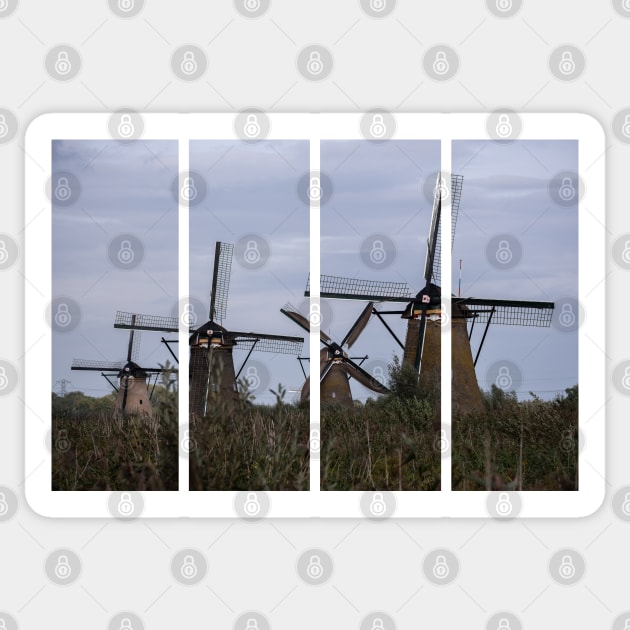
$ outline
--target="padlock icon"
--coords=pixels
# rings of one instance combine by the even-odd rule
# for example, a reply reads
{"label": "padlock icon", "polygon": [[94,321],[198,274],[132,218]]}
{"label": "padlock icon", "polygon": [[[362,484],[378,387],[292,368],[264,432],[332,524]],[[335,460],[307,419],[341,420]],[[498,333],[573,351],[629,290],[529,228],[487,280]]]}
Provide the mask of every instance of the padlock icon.
{"label": "padlock icon", "polygon": [[246,123],[244,129],[244,134],[250,138],[255,138],[260,134],[261,130],[256,114],[248,114],[246,119]]}
{"label": "padlock icon", "polygon": [[[0,0],[0,12],[1,12],[5,11],[8,7],[8,0]],[[0,630],[1,630],[1,626],[0,625]]]}
{"label": "padlock icon", "polygon": [[[625,622],[624,620],[624,625],[623,630],[630,630],[630,618],[626,618]],[[630,7],[627,9],[630,10]]]}
{"label": "padlock icon", "polygon": [[383,516],[387,509],[387,507],[382,493],[377,492],[373,496],[371,500],[369,508],[371,513],[375,516]]}
{"label": "padlock icon", "polygon": [[323,568],[320,557],[317,555],[312,555],[309,560],[309,562],[306,571],[308,576],[313,579],[317,580],[323,576]]}
{"label": "padlock icon", "polygon": [[118,0],[118,7],[121,11],[126,12],[133,10],[134,6],[134,0]]}
{"label": "padlock icon", "polygon": [[506,240],[500,240],[497,251],[495,257],[497,261],[501,264],[508,264],[512,261],[513,255],[512,251],[511,251],[509,242]]}
{"label": "padlock icon", "polygon": [[574,446],[574,439],[571,430],[567,430],[563,432],[563,436],[561,442],[561,447],[564,451],[568,452],[573,450]]}
{"label": "padlock icon", "polygon": [[0,492],[0,516],[2,516],[6,515],[9,509],[8,503],[7,503],[5,494],[4,492]]}
{"label": "padlock icon", "polygon": [[246,371],[245,380],[248,386],[252,390],[257,390],[260,386],[261,380],[258,374],[257,368],[254,366],[248,366]]}
{"label": "padlock icon", "polygon": [[372,137],[377,138],[381,138],[385,135],[387,130],[384,121],[383,114],[374,114],[372,120],[369,130]]}
{"label": "padlock icon", "polygon": [[[5,619],[0,619],[0,630],[8,630],[7,628]],[[2,5],[0,2],[0,11],[4,10],[2,7]]]}
{"label": "padlock icon", "polygon": [[252,492],[247,494],[247,498],[244,504],[244,509],[245,513],[249,516],[254,516],[258,514],[261,510],[261,506],[258,498],[256,494]]}
{"label": "padlock icon", "polygon": [[506,493],[501,493],[498,500],[496,505],[496,509],[497,513],[501,516],[508,516],[512,511],[513,507],[511,503],[509,495]]}
{"label": "padlock icon", "polygon": [[195,578],[198,573],[198,569],[195,563],[193,556],[187,554],[184,558],[181,568],[181,573],[182,577],[190,580]]}
{"label": "padlock icon", "polygon": [[382,618],[378,617],[374,619],[372,623],[371,630],[385,630],[384,626],[384,622]]}
{"label": "padlock icon", "polygon": [[442,302],[440,305],[440,310],[439,317],[440,325],[443,327],[447,326],[447,325],[449,321],[449,314],[448,314],[446,305]]}
{"label": "padlock icon", "polygon": [[131,246],[131,242],[128,240],[121,240],[120,247],[117,256],[118,261],[122,264],[131,264],[135,258],[135,254]]}
{"label": "padlock icon", "polygon": [[312,51],[309,56],[307,64],[307,71],[312,75],[319,75],[323,70],[323,64],[320,53],[317,51]]}
{"label": "padlock icon", "polygon": [[181,70],[185,75],[189,76],[194,74],[198,70],[198,65],[193,51],[185,51],[184,54],[183,59],[181,63]]}
{"label": "padlock icon", "polygon": [[311,177],[308,192],[309,199],[313,201],[319,201],[321,198],[322,192],[320,178],[318,177]]}
{"label": "padlock icon", "polygon": [[512,0],[497,0],[496,2],[496,6],[499,11],[504,12],[510,11],[512,8],[513,4]]}
{"label": "padlock icon", "polygon": [[441,175],[438,180],[434,189],[434,199],[440,199],[443,201],[447,199],[449,195],[449,189],[446,183],[445,177]]}
{"label": "padlock icon", "polygon": [[622,511],[625,515],[630,517],[630,492],[625,494],[623,503],[622,504],[621,509]]}
{"label": "padlock icon", "polygon": [[498,375],[495,382],[498,387],[502,389],[508,389],[512,386],[513,382],[509,370],[508,366],[501,366],[499,369]]}
{"label": "padlock icon", "polygon": [[261,4],[260,0],[245,0],[244,6],[246,10],[250,12],[254,12],[260,9]]}
{"label": "padlock icon", "polygon": [[71,71],[72,67],[67,51],[59,51],[54,66],[55,72],[60,75],[65,76]]}
{"label": "padlock icon", "polygon": [[564,327],[568,328],[573,326],[576,321],[576,317],[573,311],[572,305],[568,303],[562,305],[561,312],[559,316],[559,323]]}
{"label": "padlock icon", "polygon": [[135,508],[130,494],[126,492],[122,493],[122,494],[118,504],[118,512],[123,516],[128,516],[132,514]]}
{"label": "padlock icon", "polygon": [[181,317],[181,321],[183,326],[187,328],[194,326],[197,322],[197,317],[193,310],[193,306],[189,303],[184,304],[184,310]]}
{"label": "padlock icon", "polygon": [[69,200],[72,195],[72,191],[70,187],[68,178],[64,176],[58,178],[57,183],[55,189],[55,197],[60,201],[64,202]]}
{"label": "padlock icon", "polygon": [[568,580],[574,577],[576,573],[576,569],[572,559],[570,555],[563,555],[559,569],[559,575],[564,579]]}
{"label": "padlock icon", "polygon": [[445,51],[437,51],[435,55],[432,67],[435,74],[440,76],[444,75],[449,72],[450,65],[447,59]]}
{"label": "padlock icon", "polygon": [[54,571],[56,577],[63,580],[68,579],[71,575],[72,569],[69,563],[68,556],[62,554],[58,557],[57,562],[55,566]]}
{"label": "padlock icon", "polygon": [[59,327],[64,328],[71,324],[72,320],[72,317],[69,311],[69,307],[67,303],[62,302],[58,304],[56,314],[55,312],[54,321],[55,325]]}
{"label": "padlock icon", "polygon": [[313,327],[319,327],[321,323],[321,315],[320,308],[319,304],[312,304],[310,309],[309,318],[310,325]]}
{"label": "padlock icon", "polygon": [[126,618],[121,619],[121,623],[119,629],[120,630],[134,630],[133,627],[132,623],[130,618],[124,617]]}
{"label": "padlock icon", "polygon": [[572,201],[576,194],[576,190],[570,177],[563,177],[559,191],[560,198],[564,201]]}
{"label": "padlock icon", "polygon": [[385,385],[385,377],[384,372],[382,366],[378,365],[372,369],[372,377],[382,385]]}
{"label": "padlock icon", "polygon": [[254,618],[249,618],[246,623],[246,627],[245,630],[259,630],[259,626],[257,620]]}
{"label": "padlock icon", "polygon": [[6,123],[6,119],[5,115],[0,115],[0,139],[3,138],[8,135],[9,129],[8,130],[8,125]]}
{"label": "padlock icon", "polygon": [[118,133],[121,137],[125,138],[129,138],[134,135],[135,129],[130,114],[122,114],[118,127]]}
{"label": "padlock icon", "polygon": [[386,0],[370,0],[370,1],[369,5],[371,10],[375,12],[379,12],[383,11],[386,7],[387,3]]}
{"label": "padlock icon", "polygon": [[190,202],[195,200],[198,194],[198,192],[192,177],[185,177],[183,186],[181,191],[182,197],[185,201]]}
{"label": "padlock icon", "polygon": [[626,264],[630,264],[630,240],[626,240],[623,251],[621,255],[622,259]]}
{"label": "padlock icon", "polygon": [[630,390],[630,367],[626,367],[624,373],[624,375],[622,379],[622,385],[625,389]]}
{"label": "padlock icon", "polygon": [[309,442],[311,452],[319,452],[320,448],[320,431],[317,429],[312,429],[310,435],[310,444]]}
{"label": "padlock icon", "polygon": [[561,57],[559,65],[559,69],[562,74],[566,76],[570,75],[574,73],[576,69],[576,64],[571,51],[563,51]]}
{"label": "padlock icon", "polygon": [[186,429],[184,432],[184,436],[181,442],[182,449],[187,453],[188,453],[196,448],[196,442],[190,435],[190,430]]}
{"label": "padlock icon", "polygon": [[446,557],[443,555],[437,555],[432,571],[434,576],[439,579],[444,579],[448,577],[450,570],[446,561]]}
{"label": "padlock icon", "polygon": [[258,247],[258,243],[254,240],[248,240],[246,246],[245,250],[244,255],[245,262],[251,265],[257,264],[261,260],[261,255]]}
{"label": "padlock icon", "polygon": [[630,0],[623,0],[622,5],[623,9],[626,11],[630,11]]}
{"label": "padlock icon", "polygon": [[1,391],[7,388],[9,383],[9,380],[6,374],[6,369],[2,366],[0,366],[0,391]]}
{"label": "padlock icon", "polygon": [[511,626],[508,619],[506,618],[500,618],[497,626],[497,630],[511,630]]}
{"label": "padlock icon", "polygon": [[441,429],[440,432],[439,437],[435,439],[434,445],[436,449],[442,453],[444,453],[448,450],[449,446],[449,441],[445,430]]}
{"label": "padlock icon", "polygon": [[500,114],[498,122],[496,128],[496,132],[498,136],[502,138],[506,138],[513,134],[513,128],[509,118],[509,114]]}
{"label": "padlock icon", "polygon": [[621,129],[622,133],[626,138],[630,138],[630,114],[627,114],[624,118],[624,122]]}
{"label": "padlock icon", "polygon": [[8,259],[9,254],[6,248],[6,244],[4,240],[0,239],[0,265],[6,263]]}
{"label": "padlock icon", "polygon": [[58,432],[55,448],[60,452],[66,452],[70,447],[70,441],[67,434],[67,430],[61,428]]}
{"label": "padlock icon", "polygon": [[372,247],[369,256],[371,262],[378,265],[382,264],[386,261],[387,257],[383,242],[383,241],[378,239],[373,241]]}

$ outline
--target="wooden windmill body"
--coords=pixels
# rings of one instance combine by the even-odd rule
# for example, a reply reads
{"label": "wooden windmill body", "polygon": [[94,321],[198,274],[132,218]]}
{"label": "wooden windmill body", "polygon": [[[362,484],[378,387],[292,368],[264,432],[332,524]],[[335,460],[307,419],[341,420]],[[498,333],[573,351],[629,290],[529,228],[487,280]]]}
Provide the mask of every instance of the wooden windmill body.
{"label": "wooden windmill body", "polygon": [[[304,339],[300,337],[228,330],[222,323],[226,316],[234,244],[220,242],[216,242],[209,312],[209,320],[200,327],[191,322],[189,340],[190,359],[189,364],[190,391],[189,398],[189,412],[191,416],[202,417],[207,415],[212,406],[220,403],[229,405],[238,401],[238,379],[253,350],[278,354],[300,354]],[[245,350],[247,354],[239,369],[235,370],[234,357],[234,350]]]}
{"label": "wooden windmill body", "polygon": [[[424,287],[414,296],[406,283],[365,280],[323,275],[320,280],[321,298],[349,299],[380,303],[373,310],[403,351],[403,363],[414,366],[418,373],[421,390],[427,392],[438,418],[440,413],[441,369],[441,339],[444,317],[450,317],[451,331],[451,355],[452,371],[451,384],[453,413],[468,413],[481,411],[483,407],[481,391],[478,386],[475,367],[490,324],[546,327],[550,325],[554,304],[550,302],[475,298],[443,297],[440,289],[441,253],[440,227],[442,216],[442,200],[445,195],[450,195],[451,223],[453,240],[459,207],[463,177],[451,174],[450,187],[445,191],[443,176],[438,172],[430,229],[427,241],[424,274]],[[384,320],[383,315],[397,315],[408,320],[405,343],[401,342]],[[475,324],[485,325],[483,336],[474,358],[470,341]],[[407,304],[403,310],[387,310],[387,304]],[[309,295],[308,286],[305,295]]]}

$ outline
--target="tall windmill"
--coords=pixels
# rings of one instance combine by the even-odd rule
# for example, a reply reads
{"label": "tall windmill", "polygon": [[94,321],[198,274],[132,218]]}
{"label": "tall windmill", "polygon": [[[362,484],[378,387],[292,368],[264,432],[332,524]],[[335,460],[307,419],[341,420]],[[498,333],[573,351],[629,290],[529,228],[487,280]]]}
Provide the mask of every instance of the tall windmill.
{"label": "tall windmill", "polygon": [[[126,360],[117,362],[95,360],[73,359],[71,370],[106,372],[116,372],[119,383],[115,405],[116,411],[127,414],[134,413],[145,415],[152,415],[152,407],[146,381],[152,376],[165,371],[161,368],[149,368],[140,366],[137,362],[139,350],[138,337],[135,330],[130,328]],[[135,315],[133,315],[131,323],[133,327]]]}
{"label": "tall windmill", "polygon": [[[390,390],[364,370],[355,361],[343,348],[350,349],[357,340],[367,325],[373,311],[373,303],[369,302],[340,343],[335,342],[324,332],[320,330],[320,340],[324,347],[320,350],[320,403],[335,403],[351,408],[353,404],[349,380],[353,378],[367,388],[378,393],[386,393]],[[306,331],[310,332],[309,321],[290,304],[286,304],[280,311]],[[310,376],[306,381],[301,392],[301,402],[307,401],[310,394]]]}
{"label": "tall windmill", "polygon": [[[305,339],[298,337],[228,330],[222,322],[226,318],[233,251],[233,244],[216,242],[209,313],[209,320],[198,328],[192,328],[189,339],[190,355],[190,388],[189,407],[190,413],[199,416],[206,415],[210,403],[220,401],[228,402],[237,398],[237,380],[253,350],[278,354],[300,354]],[[237,373],[234,368],[233,349],[246,350],[247,354]]]}
{"label": "tall windmill", "polygon": [[[402,310],[373,310],[403,350],[403,362],[414,366],[419,374],[419,382],[425,391],[433,392],[433,402],[439,405],[440,377],[441,328],[445,301],[441,294],[441,246],[440,229],[443,199],[451,195],[451,221],[453,242],[460,203],[463,177],[451,174],[450,189],[446,187],[442,174],[438,173],[424,265],[423,287],[414,296],[406,283],[378,281],[323,275],[320,281],[320,296],[326,298],[359,300],[377,303],[401,303],[406,305]],[[452,386],[452,411],[464,413],[482,410],[482,400],[475,372],[475,367],[490,324],[546,327],[550,325],[554,306],[553,302],[477,298],[473,297],[462,298],[453,296],[451,300]],[[381,316],[396,314],[408,320],[405,344],[399,340]],[[475,323],[486,324],[474,360],[470,343]],[[305,295],[310,295],[308,284]]]}

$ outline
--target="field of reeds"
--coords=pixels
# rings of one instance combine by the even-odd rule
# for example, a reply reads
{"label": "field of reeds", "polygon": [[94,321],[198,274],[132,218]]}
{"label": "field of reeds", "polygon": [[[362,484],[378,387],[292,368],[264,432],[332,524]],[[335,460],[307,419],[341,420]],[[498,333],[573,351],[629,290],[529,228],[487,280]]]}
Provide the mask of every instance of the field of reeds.
{"label": "field of reeds", "polygon": [[122,416],[114,412],[114,397],[110,396],[96,399],[84,395],[80,392],[73,392],[62,398],[53,394],[51,443],[52,461],[52,489],[64,491],[97,490],[125,491],[134,490],[178,490],[178,441],[177,396],[174,392],[158,391],[159,404],[153,418],[131,415]]}
{"label": "field of reeds", "polygon": [[209,407],[209,413],[205,417],[191,418],[189,464],[191,490],[309,490],[309,409],[292,404],[284,404],[281,386],[277,395],[277,404],[273,406],[254,405],[249,399],[244,386],[239,400],[234,402],[217,401]]}

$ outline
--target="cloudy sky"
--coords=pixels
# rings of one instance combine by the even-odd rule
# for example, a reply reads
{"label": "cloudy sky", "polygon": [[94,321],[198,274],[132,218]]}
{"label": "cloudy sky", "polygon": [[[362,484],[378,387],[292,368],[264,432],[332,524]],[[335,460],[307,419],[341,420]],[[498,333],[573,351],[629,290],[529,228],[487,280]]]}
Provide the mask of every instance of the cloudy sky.
{"label": "cloudy sky", "polygon": [[[53,143],[53,172],[67,171],[81,183],[81,198],[67,207],[53,206],[53,297],[67,296],[79,302],[82,315],[81,326],[70,332],[53,334],[53,388],[62,377],[72,381],[72,387],[96,396],[109,392],[109,386],[97,373],[69,371],[73,358],[119,361],[125,357],[128,333],[112,328],[116,309],[171,316],[177,307],[177,206],[172,187],[178,172],[176,141],[57,141]],[[308,207],[300,196],[300,183],[309,171],[309,149],[307,141],[192,141],[189,167],[202,178],[207,190],[190,209],[190,294],[205,318],[208,312],[215,241],[236,243],[226,324],[231,329],[302,336],[302,331],[278,311],[287,301],[303,308],[309,256]],[[459,258],[463,261],[462,295],[489,298],[557,301],[564,297],[577,298],[577,206],[555,203],[548,184],[561,171],[578,171],[577,143],[570,141],[462,141],[452,144],[453,171],[465,176],[453,255],[453,287],[456,292]],[[325,141],[321,143],[322,181],[330,180],[330,195],[321,206],[321,273],[361,278],[406,282],[414,293],[422,287],[426,241],[431,213],[431,196],[440,162],[439,141],[400,141],[377,143],[365,141]],[[545,329],[492,326],[476,370],[481,387],[489,388],[488,373],[495,362],[509,359],[521,369],[523,379],[517,390],[524,398],[531,389],[547,399],[577,382],[577,333],[562,333],[555,327]],[[280,383],[297,390],[304,381],[296,358],[257,352],[251,357],[263,384],[256,393],[259,402],[274,402],[267,389]],[[350,355],[370,358],[363,365],[378,376],[400,350],[377,319],[372,319]],[[323,312],[325,330],[339,341],[365,306],[360,302],[331,300]],[[511,270],[497,269],[486,249],[497,235],[506,233],[518,241],[523,253],[520,263]],[[107,250],[124,233],[132,234],[142,245],[141,263],[131,269],[120,269]],[[169,357],[157,334],[144,332],[140,347],[141,363],[153,367]],[[366,245],[382,239],[387,261],[377,266],[366,262]],[[253,268],[243,262],[244,242],[255,239],[264,263]],[[392,315],[387,320],[404,343],[406,321]],[[353,383],[354,396],[364,400],[370,392]],[[235,353],[237,370],[244,355]]]}
{"label": "cloudy sky", "polygon": [[[111,388],[98,372],[69,371],[73,358],[112,361],[125,360],[128,340],[128,331],[113,329],[115,311],[122,310],[168,316],[178,301],[177,243],[178,227],[177,202],[171,191],[171,185],[178,172],[178,146],[176,141],[136,141],[132,142],[74,140],[52,142],[52,173],[66,172],[77,179],[81,187],[80,197],[69,206],[52,205],[53,258],[52,263],[52,297],[68,296],[79,304],[81,311],[81,325],[69,332],[53,334],[52,389],[58,391],[57,381],[64,378],[71,381],[70,389],[85,391],[87,395],[100,396],[110,392]],[[140,346],[140,363],[146,367],[155,367],[169,357],[157,333],[143,332]],[[115,249],[118,237],[126,233],[133,235],[134,264],[125,269],[117,266],[110,252],[112,241]]]}
{"label": "cloudy sky", "polygon": [[[304,292],[309,270],[309,207],[298,193],[300,180],[309,170],[309,146],[307,141],[256,141],[255,142],[231,141],[192,141],[190,145],[190,169],[202,177],[207,186],[207,193],[204,199],[190,209],[190,295],[204,306],[203,316],[207,318],[209,306],[215,245],[216,241],[235,244],[227,313],[222,325],[231,330],[305,337],[303,356],[308,356],[307,334],[279,311],[288,302],[299,308],[304,301]],[[254,351],[241,377],[247,376],[247,368],[255,368],[256,402],[273,403],[276,399],[268,390],[281,383],[289,389],[300,389],[304,380],[297,358],[291,355],[278,355]],[[252,266],[244,258],[250,240],[260,256],[259,263]],[[239,369],[246,355],[244,351],[234,351],[235,369]],[[296,395],[291,392],[289,401]]]}
{"label": "cloudy sky", "polygon": [[[513,142],[463,141],[452,144],[453,172],[464,175],[461,206],[453,253],[453,290],[457,290],[459,259],[463,260],[462,296],[490,298],[554,301],[562,297],[577,298],[577,206],[559,206],[549,193],[549,182],[561,171],[578,171],[576,142],[534,141]],[[430,193],[441,161],[438,141],[393,141],[382,143],[347,141],[322,142],[321,167],[333,184],[333,195],[322,208],[322,273],[378,280],[406,281],[414,292],[421,288],[427,236],[431,213]],[[492,326],[476,369],[481,388],[489,388],[488,375],[496,361],[509,360],[517,365],[523,376],[517,390],[524,398],[531,389],[547,399],[577,382],[577,333],[561,333],[556,329]],[[379,369],[401,351],[379,322],[373,319],[351,351],[354,356],[369,355],[368,369]],[[508,233],[521,245],[523,254],[519,264],[510,270],[495,268],[485,250],[497,234]],[[340,341],[361,310],[363,302],[333,301],[329,331]],[[360,253],[370,239],[382,239],[387,256],[384,264],[371,266]],[[388,320],[404,343],[405,321],[391,315]],[[361,385],[353,384],[353,396],[363,399],[370,394]],[[479,340],[473,337],[473,352]]]}

